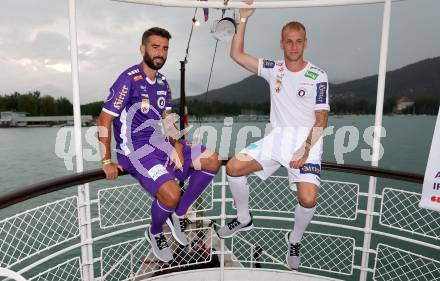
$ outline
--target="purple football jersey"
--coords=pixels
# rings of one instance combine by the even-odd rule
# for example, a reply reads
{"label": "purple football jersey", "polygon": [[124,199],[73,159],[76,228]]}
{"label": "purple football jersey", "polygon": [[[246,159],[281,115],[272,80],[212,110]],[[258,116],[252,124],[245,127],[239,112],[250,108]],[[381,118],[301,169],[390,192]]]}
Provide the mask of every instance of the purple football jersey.
{"label": "purple football jersey", "polygon": [[[114,83],[110,89],[109,95],[103,106],[103,111],[116,117],[113,122],[114,131],[114,135],[116,142],[116,148],[126,155],[149,143],[155,148],[159,144],[162,148],[170,146],[166,137],[162,132],[160,123],[162,115],[165,110],[171,110],[171,91],[164,75],[157,73],[154,81],[151,81],[144,72],[140,63],[129,68],[122,73]],[[163,153],[157,152],[159,156],[164,156]]]}

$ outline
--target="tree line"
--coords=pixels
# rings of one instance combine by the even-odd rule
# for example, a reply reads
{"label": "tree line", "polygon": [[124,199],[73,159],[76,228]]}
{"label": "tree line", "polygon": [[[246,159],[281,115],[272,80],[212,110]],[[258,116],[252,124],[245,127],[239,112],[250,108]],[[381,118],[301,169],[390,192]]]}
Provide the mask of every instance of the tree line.
{"label": "tree line", "polygon": [[[69,116],[73,115],[73,107],[70,101],[64,97],[60,97],[56,99],[48,95],[42,96],[39,91],[34,91],[23,94],[16,92],[9,95],[0,95],[0,111],[12,111],[27,112],[31,116]],[[188,99],[187,104],[190,115],[198,117],[213,115],[227,115],[231,116],[250,113],[260,115],[268,115],[270,111],[270,105],[268,102],[256,103],[246,102],[242,103],[224,102],[216,101],[206,102],[195,99]],[[330,101],[331,114],[375,114],[376,101],[367,99],[359,98],[350,99],[342,98],[337,98]],[[437,115],[440,102],[438,97],[416,97],[414,100],[414,105],[405,109],[402,113],[407,114],[420,114]],[[90,115],[97,117],[101,111],[102,105],[102,101],[81,105],[81,111],[82,115]],[[392,114],[397,102],[397,97],[387,97],[384,102],[384,114]],[[174,101],[174,111],[178,111],[179,106],[178,101]]]}
{"label": "tree line", "polygon": [[60,97],[56,99],[49,95],[41,96],[41,93],[38,91],[34,91],[23,94],[16,92],[12,94],[8,95],[0,96],[0,111],[12,111],[27,112],[31,116],[68,116],[73,114],[73,109],[72,105],[68,99],[63,97]]}
{"label": "tree line", "polygon": [[[8,111],[25,112],[29,114],[29,116],[73,116],[73,105],[67,98],[63,97],[55,98],[49,95],[42,96],[40,91],[32,91],[24,94],[17,92],[7,95],[0,95],[0,111]],[[96,102],[83,105],[81,105],[81,111],[82,115],[89,115],[98,116],[102,107],[102,102]]]}

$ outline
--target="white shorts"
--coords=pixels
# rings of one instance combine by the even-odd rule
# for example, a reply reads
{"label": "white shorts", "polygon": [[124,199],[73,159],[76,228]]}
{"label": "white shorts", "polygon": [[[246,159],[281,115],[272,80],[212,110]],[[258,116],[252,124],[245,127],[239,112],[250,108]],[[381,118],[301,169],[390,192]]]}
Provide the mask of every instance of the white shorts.
{"label": "white shorts", "polygon": [[264,138],[256,142],[249,145],[240,152],[240,154],[247,154],[259,163],[263,169],[253,173],[256,175],[263,180],[264,180],[271,176],[278,168],[282,166],[287,167],[289,182],[292,189],[296,191],[296,182],[306,182],[314,184],[319,187],[321,180],[320,181],[321,164],[320,155],[310,154],[304,166],[298,169],[293,169],[289,167],[289,163],[294,151],[293,149],[286,149],[285,146],[279,145],[274,145],[273,139],[271,140],[269,135]]}

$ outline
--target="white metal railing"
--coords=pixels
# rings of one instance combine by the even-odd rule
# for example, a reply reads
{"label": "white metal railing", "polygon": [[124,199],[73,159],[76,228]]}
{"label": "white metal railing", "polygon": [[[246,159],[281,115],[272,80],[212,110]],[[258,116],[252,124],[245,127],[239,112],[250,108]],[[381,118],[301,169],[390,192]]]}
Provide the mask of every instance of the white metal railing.
{"label": "white metal railing", "polygon": [[[304,249],[301,253],[303,261],[301,265],[303,268],[318,269],[321,271],[350,275],[353,273],[353,262],[355,242],[355,238],[335,235],[311,232],[307,232],[303,238],[302,248]],[[291,229],[284,229],[256,227],[250,231],[240,234],[241,239],[233,238],[231,251],[235,254],[234,260],[243,263],[255,262],[253,258],[255,247],[259,247],[265,251],[260,257],[259,263],[263,264],[284,265],[286,253],[288,250],[285,240],[285,234]]]}
{"label": "white metal railing", "polygon": [[[256,226],[253,230],[242,233],[232,239],[219,240],[214,231],[206,222],[213,218],[218,225],[223,225],[227,217],[233,217],[235,213],[228,192],[224,166],[221,173],[221,181],[215,182],[206,190],[193,208],[193,225],[187,232],[191,245],[184,248],[179,247],[168,233],[168,239],[176,255],[175,261],[169,265],[158,262],[150,251],[149,244],[143,239],[143,231],[149,222],[149,207],[152,199],[136,184],[100,189],[96,200],[91,200],[93,235],[94,258],[95,272],[98,267],[101,273],[95,273],[95,280],[139,280],[185,268],[207,264],[219,267],[222,280],[226,268],[237,266],[252,267],[257,263],[277,269],[287,269],[284,263],[287,246],[284,240],[284,234],[291,229],[293,218],[293,209],[296,203],[296,193],[290,189],[287,177],[273,176],[263,182],[253,175],[249,177],[251,195],[250,206],[254,216]],[[301,270],[326,276],[338,277],[342,280],[358,280],[361,271],[365,272],[369,280],[402,280],[399,271],[405,271],[405,280],[440,280],[439,262],[434,259],[440,250],[440,221],[436,212],[418,208],[420,194],[392,188],[384,188],[380,194],[366,194],[359,192],[359,185],[354,183],[323,180],[316,215],[312,222],[320,231],[306,232],[303,239]],[[78,199],[74,196],[32,209],[0,221],[0,266],[17,272],[31,280],[84,280],[80,250],[83,245],[79,237]],[[366,202],[359,197],[375,197],[379,201],[372,210],[373,227],[371,231],[363,227],[366,214]],[[369,231],[375,243],[370,249],[363,246],[362,235]],[[376,260],[364,268],[359,259],[363,253]],[[205,224],[194,225],[204,220]]]}
{"label": "white metal railing", "polygon": [[21,213],[0,221],[0,267],[4,267],[9,268],[33,256],[43,252],[56,246],[79,237],[79,226],[77,197],[70,197],[65,199],[53,202]]}

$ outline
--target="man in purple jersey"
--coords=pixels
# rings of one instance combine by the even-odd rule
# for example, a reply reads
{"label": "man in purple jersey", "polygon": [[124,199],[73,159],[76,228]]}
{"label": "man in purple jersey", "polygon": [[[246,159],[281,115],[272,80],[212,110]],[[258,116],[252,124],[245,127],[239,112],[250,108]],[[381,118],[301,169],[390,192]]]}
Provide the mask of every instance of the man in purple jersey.
{"label": "man in purple jersey", "polygon": [[[168,31],[157,26],[144,32],[140,49],[143,58],[142,62],[127,69],[119,76],[110,89],[110,92],[97,122],[103,159],[102,163],[107,179],[117,179],[119,170],[125,170],[138,180],[141,186],[155,198],[151,207],[151,225],[145,232],[146,239],[150,241],[153,251],[157,258],[165,262],[170,262],[173,258],[171,250],[163,233],[163,226],[165,222],[169,225],[174,237],[180,244],[186,246],[188,242],[183,230],[183,219],[188,209],[213,179],[221,164],[217,153],[211,151],[200,145],[194,145],[179,139],[174,124],[170,119],[171,109],[171,91],[164,75],[158,72],[165,62],[167,57],[170,35]],[[118,163],[112,163],[110,145],[112,123],[114,130]],[[181,181],[189,178],[188,185],[183,194],[177,184],[175,178]]]}

